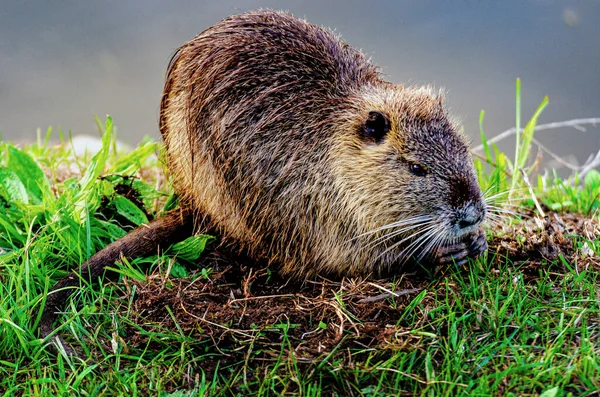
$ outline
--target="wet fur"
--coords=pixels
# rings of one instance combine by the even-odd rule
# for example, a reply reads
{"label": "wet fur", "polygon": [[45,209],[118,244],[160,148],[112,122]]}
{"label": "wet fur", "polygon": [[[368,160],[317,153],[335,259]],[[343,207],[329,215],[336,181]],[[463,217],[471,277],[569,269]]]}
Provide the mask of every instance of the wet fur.
{"label": "wet fur", "polygon": [[[168,72],[161,109],[160,128],[165,141],[175,188],[182,196],[185,205],[212,218],[221,237],[252,257],[282,265],[283,272],[300,278],[317,274],[354,275],[386,272],[403,260],[396,250],[379,257],[387,247],[383,245],[366,249],[375,236],[355,237],[395,220],[445,206],[446,198],[456,194],[445,178],[463,179],[469,195],[479,201],[480,194],[466,143],[448,118],[439,93],[427,88],[407,88],[387,82],[363,54],[342,42],[331,32],[284,13],[261,11],[231,17],[210,28],[181,47],[172,59]],[[390,118],[392,129],[382,145],[365,142],[358,132],[370,110],[379,110]],[[422,161],[432,166],[433,183],[419,189],[415,177],[399,170],[405,161]]]}
{"label": "wet fur", "polygon": [[[485,211],[466,143],[444,111],[441,94],[430,89],[405,87],[387,82],[363,54],[338,39],[332,32],[280,12],[258,11],[227,18],[186,43],[176,52],[169,66],[161,106],[160,129],[166,145],[167,159],[175,190],[181,195],[181,209],[138,229],[97,253],[81,268],[81,276],[72,275],[60,281],[49,293],[40,326],[42,337],[49,336],[55,316],[81,278],[94,280],[122,256],[129,258],[154,252],[159,243],[164,246],[188,236],[195,229],[211,227],[225,243],[254,259],[279,265],[285,275],[301,278],[320,274],[348,276],[399,272],[409,257],[410,239],[403,243],[406,233],[386,241],[385,225],[419,215],[432,216],[440,224],[428,247],[427,257],[441,264],[477,255],[485,249],[485,234],[478,226],[468,233],[460,234],[450,226],[460,211]],[[368,114],[375,109],[388,117],[391,128],[382,142],[373,142],[361,132]],[[428,168],[428,177],[419,177],[408,172],[410,163],[420,163]]]}

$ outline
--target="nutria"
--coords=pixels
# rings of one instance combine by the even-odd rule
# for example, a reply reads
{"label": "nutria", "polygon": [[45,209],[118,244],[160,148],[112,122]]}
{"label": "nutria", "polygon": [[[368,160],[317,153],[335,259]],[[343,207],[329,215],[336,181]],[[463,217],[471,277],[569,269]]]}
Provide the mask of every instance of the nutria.
{"label": "nutria", "polygon": [[50,334],[55,313],[65,302],[80,277],[95,278],[121,257],[140,256],[191,234],[193,229],[212,228],[224,243],[254,259],[279,265],[283,274],[300,279],[320,274],[341,276],[378,275],[399,272],[408,260],[461,264],[486,250],[485,233],[480,226],[487,212],[466,143],[444,109],[440,92],[388,83],[363,54],[343,42],[331,32],[282,12],[254,11],[228,18],[203,32],[177,50],[168,68],[160,115],[160,130],[166,145],[167,160],[175,189],[180,196],[181,208],[142,227],[98,252],[83,266],[81,276],[72,275],[58,282],[48,297],[40,326],[42,337]]}

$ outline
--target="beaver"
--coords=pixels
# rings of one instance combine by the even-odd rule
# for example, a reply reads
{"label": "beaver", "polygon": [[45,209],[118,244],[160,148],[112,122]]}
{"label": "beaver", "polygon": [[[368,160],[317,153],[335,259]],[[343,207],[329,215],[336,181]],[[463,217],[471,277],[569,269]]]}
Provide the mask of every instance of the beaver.
{"label": "beaver", "polygon": [[362,53],[339,39],[334,33],[283,12],[262,10],[231,16],[204,31],[176,51],[168,67],[161,106],[159,127],[166,146],[166,157],[174,188],[180,198],[180,208],[139,228],[95,254],[83,265],[80,276],[73,274],[57,283],[48,296],[40,325],[42,337],[50,334],[56,310],[62,307],[80,277],[94,279],[121,257],[130,258],[148,253],[191,235],[196,230],[213,230],[223,243],[255,260],[278,265],[283,275],[299,279],[321,275],[349,276],[397,273],[410,261],[459,265],[487,250],[486,237],[482,224],[486,215],[486,206],[465,140],[443,106],[443,93],[428,87],[410,87],[385,81],[380,71]]}

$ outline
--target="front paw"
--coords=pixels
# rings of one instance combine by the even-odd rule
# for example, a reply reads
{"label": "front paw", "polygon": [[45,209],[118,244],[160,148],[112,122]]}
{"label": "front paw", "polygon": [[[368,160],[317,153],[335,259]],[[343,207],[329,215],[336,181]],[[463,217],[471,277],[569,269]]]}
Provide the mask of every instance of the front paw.
{"label": "front paw", "polygon": [[488,247],[486,239],[486,233],[483,228],[479,228],[474,232],[468,235],[461,241],[452,245],[444,246],[439,248],[436,257],[436,263],[439,265],[444,265],[452,263],[458,266],[464,265],[467,261],[469,257],[472,258],[478,257],[486,251]]}
{"label": "front paw", "polygon": [[486,233],[484,229],[480,227],[471,235],[470,234],[468,239],[469,243],[469,257],[475,258],[483,254],[488,248],[486,237]]}

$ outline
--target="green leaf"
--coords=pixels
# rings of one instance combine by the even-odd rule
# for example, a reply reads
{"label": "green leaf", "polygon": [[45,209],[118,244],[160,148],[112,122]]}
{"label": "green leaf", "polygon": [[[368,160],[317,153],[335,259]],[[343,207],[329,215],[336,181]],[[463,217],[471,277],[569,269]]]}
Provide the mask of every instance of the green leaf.
{"label": "green leaf", "polygon": [[544,189],[544,181],[542,176],[541,175],[537,175],[537,186],[538,194],[542,194],[542,193]]}
{"label": "green leaf", "polygon": [[113,184],[106,180],[101,180],[101,181],[98,186],[98,194],[101,196],[112,196],[115,192],[115,190]]}
{"label": "green leaf", "polygon": [[204,250],[207,243],[215,239],[214,237],[206,235],[200,235],[198,236],[193,236],[173,245],[169,250],[173,254],[177,255],[179,257],[189,261],[196,261],[200,256]]}
{"label": "green leaf", "polygon": [[120,195],[117,195],[113,202],[116,208],[118,214],[119,214],[138,226],[144,223],[148,223],[148,219],[144,212],[139,208],[135,204],[125,197]]}
{"label": "green leaf", "polygon": [[519,153],[519,158],[516,164],[518,168],[523,168],[525,165],[529,156],[531,147],[531,142],[534,135],[535,128],[538,119],[541,113],[548,104],[548,97],[546,96],[542,101],[525,127],[522,134],[522,138],[521,147]]}
{"label": "green leaf", "polygon": [[133,265],[127,258],[122,258],[116,262],[114,267],[110,266],[107,266],[106,269],[138,281],[146,281],[146,275],[141,271],[140,271],[138,267]]}
{"label": "green leaf", "polygon": [[501,151],[499,149],[495,144],[493,144],[494,152],[495,150],[496,161],[496,165],[504,171],[508,168],[512,171],[513,169],[513,164],[507,156]]}
{"label": "green leaf", "polygon": [[[515,190],[518,184],[521,179],[517,169],[519,165],[518,160],[520,156],[519,152],[521,147],[520,140],[520,136],[521,132],[520,128],[521,112],[521,82],[519,77],[516,80],[516,118],[515,129],[516,127],[515,136],[515,147],[514,166],[511,165],[510,168],[512,173],[511,192]],[[510,163],[510,161],[506,160]]]}
{"label": "green leaf", "polygon": [[586,187],[590,187],[593,189],[599,186],[600,186],[600,172],[599,172],[595,170],[591,170],[585,175],[584,180],[584,182]]}
{"label": "green leaf", "polygon": [[110,222],[100,220],[96,219],[95,221],[104,229],[104,233],[96,232],[94,234],[99,237],[103,236],[108,238],[112,240],[115,240],[124,236],[128,233],[120,227]]}
{"label": "green leaf", "polygon": [[90,189],[94,182],[102,173],[105,167],[110,148],[110,145],[113,137],[112,130],[112,118],[107,117],[105,129],[102,138],[102,148],[93,156],[89,166],[82,178],[80,182],[81,190],[85,191]]}
{"label": "green leaf", "polygon": [[560,390],[558,386],[556,386],[541,393],[540,396],[541,397],[556,397],[558,393]]}
{"label": "green leaf", "polygon": [[176,262],[174,262],[170,270],[170,275],[175,278],[183,278],[188,277],[189,273],[185,267],[181,264]]}
{"label": "green leaf", "polygon": [[155,142],[148,142],[146,143],[120,158],[113,165],[110,172],[117,174],[132,174],[139,170],[141,163],[142,163],[159,149],[160,145]]}
{"label": "green leaf", "polygon": [[0,230],[4,229],[5,232],[9,235],[11,239],[18,242],[23,245],[26,239],[26,235],[21,231],[16,228],[14,223],[9,220],[8,218],[0,217]]}
{"label": "green leaf", "polygon": [[29,200],[26,188],[25,187],[20,179],[14,172],[9,169],[4,167],[0,167],[0,192],[4,193],[3,195],[7,201],[12,202],[18,201],[24,204],[28,204]]}
{"label": "green leaf", "polygon": [[8,152],[8,156],[7,167],[20,179],[26,190],[30,201],[36,204],[40,204],[44,197],[51,197],[51,192],[50,185],[43,171],[31,156],[13,146],[7,146]]}
{"label": "green leaf", "polygon": [[560,211],[562,208],[562,204],[560,203],[552,203],[548,206],[554,211]]}
{"label": "green leaf", "polygon": [[107,266],[106,269],[129,278],[139,281],[145,281],[146,279],[145,274],[132,266],[129,261],[121,260],[121,266],[115,267]]}
{"label": "green leaf", "polygon": [[[521,146],[520,143],[520,136],[521,132],[520,128],[521,110],[521,82],[519,77],[516,80],[516,88],[515,86],[516,96],[515,100],[516,106],[516,120],[515,125],[516,131],[515,135],[516,139],[515,150],[514,165],[518,166],[519,151]],[[513,189],[514,189],[516,181],[514,174],[517,172],[513,168]]]}
{"label": "green leaf", "polygon": [[179,199],[177,195],[173,192],[167,199],[164,206],[163,211],[168,211],[173,209],[177,207],[179,203]]}
{"label": "green leaf", "polygon": [[481,110],[479,120],[480,137],[484,150],[487,162],[492,163],[493,161],[490,148],[484,133],[483,124],[485,114],[485,110]]}
{"label": "green leaf", "polygon": [[402,321],[406,316],[411,314],[414,310],[422,301],[426,296],[427,294],[427,290],[423,289],[405,308],[399,319],[397,320],[396,324],[400,324]]}
{"label": "green leaf", "polygon": [[111,143],[113,139],[113,129],[112,118],[108,115],[106,122],[102,139],[102,148],[93,157],[86,171],[81,179],[79,184],[80,190],[74,201],[73,211],[76,218],[82,221],[85,219],[85,212],[86,202],[94,192],[92,188],[95,182],[104,170],[109,152]]}

